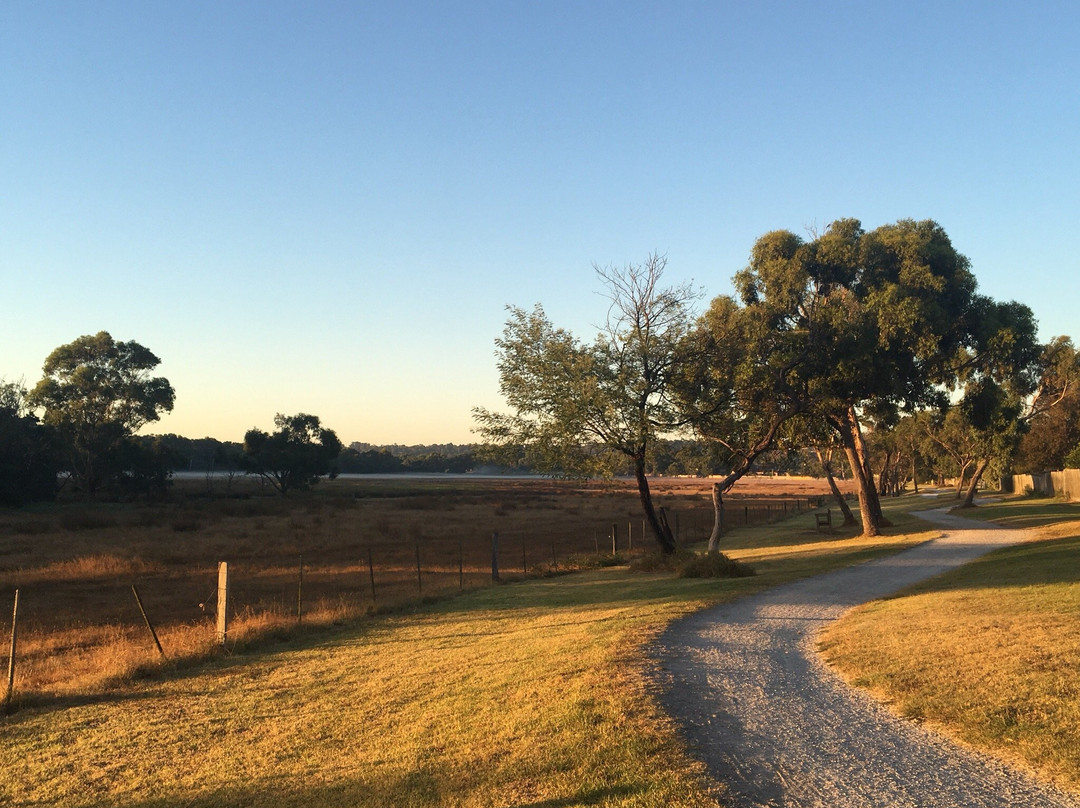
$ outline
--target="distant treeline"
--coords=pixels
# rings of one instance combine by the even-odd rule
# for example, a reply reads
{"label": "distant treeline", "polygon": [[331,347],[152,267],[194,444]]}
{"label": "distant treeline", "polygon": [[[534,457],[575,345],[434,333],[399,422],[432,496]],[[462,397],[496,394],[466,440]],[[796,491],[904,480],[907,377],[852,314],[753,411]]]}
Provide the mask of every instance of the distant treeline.
{"label": "distant treeline", "polygon": [[[474,471],[484,464],[476,459],[480,446],[448,444],[405,446],[398,445],[380,446],[355,441],[332,462],[336,472],[353,474],[374,473],[466,473]],[[148,447],[156,447],[166,453],[172,470],[196,472],[219,471],[235,471],[239,469],[243,448],[241,443],[208,438],[194,439],[172,434],[152,436],[141,436],[138,440]]]}
{"label": "distant treeline", "polygon": [[[451,473],[534,473],[534,469],[522,460],[512,463],[494,461],[480,444],[379,445],[353,441],[332,464],[338,474]],[[167,457],[173,471],[239,471],[243,444],[210,438],[194,439],[168,434],[157,436],[143,436],[137,439],[147,448],[153,448],[158,455]],[[727,469],[717,453],[705,443],[687,440],[657,441],[649,457],[648,470],[650,474],[701,476],[726,473]],[[759,460],[755,467],[762,473],[815,474],[821,472],[811,453],[804,451],[774,451]],[[632,466],[628,463],[623,474],[632,474]]]}

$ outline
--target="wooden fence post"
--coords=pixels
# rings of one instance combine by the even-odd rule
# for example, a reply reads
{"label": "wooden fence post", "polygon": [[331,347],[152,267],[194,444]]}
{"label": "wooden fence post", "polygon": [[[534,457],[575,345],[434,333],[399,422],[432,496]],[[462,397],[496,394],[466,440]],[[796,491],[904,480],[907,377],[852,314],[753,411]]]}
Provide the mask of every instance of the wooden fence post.
{"label": "wooden fence post", "polygon": [[492,536],[492,581],[496,583],[500,581],[498,565],[498,533],[493,531]]}
{"label": "wooden fence post", "polygon": [[522,539],[522,570],[523,576],[527,576],[527,534],[523,534]]}
{"label": "wooden fence post", "polygon": [[141,614],[162,659],[167,658],[164,652],[158,637],[145,609],[135,585],[133,584],[131,588]]}
{"label": "wooden fence post", "polygon": [[464,587],[463,574],[463,543],[459,541],[459,591],[463,591]]}
{"label": "wooden fence post", "polygon": [[14,593],[14,602],[11,633],[7,685],[6,693],[4,703],[4,711],[6,715],[11,712],[14,689],[14,678],[16,659],[17,629],[17,620],[19,591],[17,588]]}
{"label": "wooden fence post", "polygon": [[617,539],[618,527],[616,523],[613,523],[611,527],[612,551],[612,556],[616,555],[617,551]]}
{"label": "wooden fence post", "polygon": [[300,554],[298,561],[298,578],[297,601],[297,609],[296,613],[298,622],[302,622],[302,613],[303,577],[304,570],[302,554]]}
{"label": "wooden fence post", "polygon": [[376,603],[376,596],[372,549],[370,545],[368,547],[368,563],[372,602],[374,606]]}
{"label": "wooden fence post", "polygon": [[420,546],[418,541],[415,545],[416,569],[417,573],[418,589],[418,593],[422,595],[422,576],[421,567]]}
{"label": "wooden fence post", "polygon": [[228,601],[229,587],[227,562],[219,562],[218,572],[217,611],[217,643],[224,646],[227,638],[228,624]]}

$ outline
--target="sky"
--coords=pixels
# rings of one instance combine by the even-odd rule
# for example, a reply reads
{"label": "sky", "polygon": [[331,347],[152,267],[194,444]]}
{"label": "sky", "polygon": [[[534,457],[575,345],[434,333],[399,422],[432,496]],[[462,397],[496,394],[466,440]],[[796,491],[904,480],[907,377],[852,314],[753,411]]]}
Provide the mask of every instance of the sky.
{"label": "sky", "polygon": [[641,264],[652,252],[667,256],[666,282],[702,287],[703,301],[727,292],[759,235],[781,228],[806,235],[839,218],[858,217],[867,229],[906,218],[936,220],[970,261],[982,293],[1031,306],[1043,337],[1076,335],[1080,254],[1069,240],[1080,217],[1080,4],[955,2],[478,2],[61,2],[13,0],[0,8],[0,377],[34,386],[52,349],[99,330],[150,347],[176,391],[175,410],[143,431],[240,441],[249,428],[272,429],[274,413],[312,412],[346,442],[417,444],[474,442],[472,408],[502,409],[494,350],[510,306],[542,304],[553,323],[591,341],[608,310],[594,268]]}

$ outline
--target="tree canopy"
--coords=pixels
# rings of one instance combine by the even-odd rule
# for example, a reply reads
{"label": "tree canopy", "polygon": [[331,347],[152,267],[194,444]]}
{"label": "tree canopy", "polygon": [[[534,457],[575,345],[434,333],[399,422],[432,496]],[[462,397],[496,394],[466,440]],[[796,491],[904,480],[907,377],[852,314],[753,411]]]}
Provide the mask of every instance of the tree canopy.
{"label": "tree canopy", "polygon": [[16,506],[38,501],[49,500],[55,497],[60,460],[52,430],[42,425],[29,409],[26,389],[19,383],[10,383],[0,379],[0,505]]}
{"label": "tree canopy", "polygon": [[606,328],[590,343],[583,343],[567,331],[554,327],[539,304],[531,312],[511,306],[502,337],[496,341],[501,392],[513,413],[498,413],[479,408],[473,412],[485,441],[506,451],[523,451],[529,464],[543,472],[588,476],[610,474],[626,458],[631,462],[645,515],[663,553],[675,552],[675,538],[663,514],[654,508],[646,474],[647,456],[657,437],[685,425],[685,416],[673,398],[674,377],[681,372],[680,351],[693,323],[690,307],[698,294],[687,285],[665,288],[660,285],[667,260],[654,254],[643,263],[619,269],[595,269],[607,289],[610,305]]}
{"label": "tree canopy", "polygon": [[150,375],[161,362],[150,350],[134,341],[118,342],[103,330],[95,335],[83,336],[54,350],[47,358],[43,367],[44,376],[29,395],[28,402],[31,407],[43,409],[42,423],[54,429],[65,456],[68,470],[77,486],[93,498],[104,484],[120,473],[125,442],[143,426],[159,419],[161,414],[172,410],[176,394],[167,379]]}
{"label": "tree canopy", "polygon": [[274,422],[277,429],[272,433],[253,428],[244,435],[242,465],[245,471],[261,476],[283,495],[294,489],[305,490],[316,483],[321,476],[335,473],[332,463],[342,451],[342,444],[333,430],[323,427],[317,416],[302,413],[288,416],[279,413],[275,415]]}

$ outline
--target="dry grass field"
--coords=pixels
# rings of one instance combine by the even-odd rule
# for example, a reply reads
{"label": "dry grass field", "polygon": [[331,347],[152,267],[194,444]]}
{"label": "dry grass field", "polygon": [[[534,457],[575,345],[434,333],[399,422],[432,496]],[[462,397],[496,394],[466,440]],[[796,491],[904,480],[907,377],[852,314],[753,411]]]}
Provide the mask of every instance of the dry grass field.
{"label": "dry grass field", "polygon": [[[643,540],[640,506],[630,481],[582,482],[511,478],[414,478],[338,479],[286,499],[272,495],[250,480],[218,481],[210,492],[204,479],[178,480],[166,502],[150,504],[64,504],[0,512],[0,603],[10,604],[13,591],[19,589],[19,636],[15,691],[17,703],[25,705],[102,692],[162,663],[140,614],[131,587],[136,586],[171,665],[215,654],[213,625],[218,561],[230,562],[232,622],[228,649],[295,633],[299,623],[308,628],[335,624],[491,584],[492,533],[499,533],[499,572],[504,581],[612,562],[611,526],[615,526],[619,559],[651,549],[651,539]],[[762,523],[802,508],[828,492],[823,480],[763,477],[744,479],[727,499],[727,524]],[[656,504],[668,508],[685,544],[706,537],[712,519],[708,479],[674,478],[655,482]]]}
{"label": "dry grass field", "polygon": [[[759,575],[739,578],[685,578],[665,569],[617,566],[526,580],[507,586],[480,586],[464,594],[324,628],[292,630],[281,641],[261,642],[179,668],[168,667],[116,683],[106,691],[25,701],[0,726],[0,804],[159,808],[298,808],[302,806],[457,808],[608,806],[630,808],[716,808],[722,798],[651,698],[649,640],[680,615],[791,580],[901,549],[931,537],[922,525],[896,509],[900,502],[886,504],[897,527],[870,541],[847,529],[819,533],[809,513],[733,531],[723,544],[732,556],[753,565]],[[582,504],[575,525],[591,512],[610,517],[608,498],[620,508],[632,501],[614,487],[558,484],[558,502]],[[680,482],[661,491],[661,505],[691,504]],[[537,522],[540,507],[503,508]]]}

